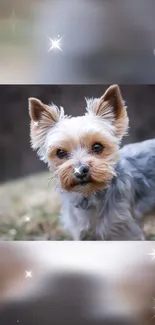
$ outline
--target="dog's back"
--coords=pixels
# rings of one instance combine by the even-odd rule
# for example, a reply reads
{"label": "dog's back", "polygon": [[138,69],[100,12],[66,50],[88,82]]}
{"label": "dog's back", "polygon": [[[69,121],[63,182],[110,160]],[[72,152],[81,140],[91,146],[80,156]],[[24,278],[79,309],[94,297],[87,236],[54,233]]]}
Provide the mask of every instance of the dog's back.
{"label": "dog's back", "polygon": [[142,216],[147,214],[154,210],[155,210],[155,138],[150,140],[146,140],[142,142],[131,144],[125,146],[120,150],[121,160],[121,164],[126,166],[127,173],[131,175],[133,179],[133,192],[135,193],[134,197],[135,205],[135,214],[137,218],[141,218]]}
{"label": "dog's back", "polygon": [[155,138],[147,140],[140,142],[139,142],[128,144],[121,148],[120,153],[122,158],[124,155],[125,157],[130,156],[136,156],[141,153],[154,154],[155,156]]}

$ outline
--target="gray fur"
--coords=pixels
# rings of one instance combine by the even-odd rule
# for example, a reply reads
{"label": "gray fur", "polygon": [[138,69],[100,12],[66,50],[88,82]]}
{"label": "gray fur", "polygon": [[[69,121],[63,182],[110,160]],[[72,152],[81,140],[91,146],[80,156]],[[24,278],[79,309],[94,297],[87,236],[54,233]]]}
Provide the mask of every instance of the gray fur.
{"label": "gray fur", "polygon": [[120,151],[120,160],[116,167],[117,176],[113,178],[107,189],[101,192],[85,197],[81,194],[72,192],[61,191],[62,205],[62,212],[61,219],[65,227],[70,233],[74,240],[144,240],[145,238],[140,225],[140,222],[144,216],[155,209],[155,139],[152,139],[137,143],[124,146]]}

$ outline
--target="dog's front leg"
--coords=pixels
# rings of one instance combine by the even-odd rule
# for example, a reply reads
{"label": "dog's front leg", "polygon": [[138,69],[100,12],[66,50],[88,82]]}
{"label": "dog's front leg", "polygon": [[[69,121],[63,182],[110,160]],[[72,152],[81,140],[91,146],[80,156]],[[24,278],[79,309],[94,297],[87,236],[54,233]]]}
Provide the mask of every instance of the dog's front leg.
{"label": "dog's front leg", "polygon": [[111,212],[111,214],[104,216],[104,221],[101,223],[99,229],[98,227],[98,232],[104,240],[110,240],[129,241],[133,240],[136,241],[140,241],[145,240],[145,236],[143,231],[138,224],[129,211],[126,212],[126,214],[119,214],[118,216],[118,211],[114,210],[116,211]]}
{"label": "dog's front leg", "polygon": [[139,241],[145,240],[145,237],[143,231],[135,221],[132,217],[132,220],[127,220],[123,222],[118,222],[114,224],[113,223],[110,231],[111,239],[112,240],[116,240]]}

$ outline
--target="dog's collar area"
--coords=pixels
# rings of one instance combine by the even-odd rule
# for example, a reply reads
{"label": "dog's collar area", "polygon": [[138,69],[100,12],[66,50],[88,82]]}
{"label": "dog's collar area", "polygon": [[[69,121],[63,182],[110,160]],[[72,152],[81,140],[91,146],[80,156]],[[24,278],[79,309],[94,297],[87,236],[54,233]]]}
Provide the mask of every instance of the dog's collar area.
{"label": "dog's collar area", "polygon": [[80,198],[79,202],[77,202],[73,205],[77,208],[81,208],[85,210],[89,208],[89,199],[85,197],[81,199]]}
{"label": "dog's collar area", "polygon": [[100,195],[99,197],[97,192],[95,195],[94,193],[94,198],[96,199],[94,199],[91,197],[84,197],[86,196],[77,199],[77,200],[74,204],[74,205],[76,208],[80,208],[84,210],[93,209],[91,208],[96,208],[97,201],[100,200]]}
{"label": "dog's collar area", "polygon": [[67,196],[71,205],[75,207],[77,209],[81,209],[85,210],[92,209],[96,208],[99,203],[102,199],[103,195],[103,193],[99,192],[100,193],[95,193],[90,196],[79,195],[78,193],[74,193],[74,195],[68,193],[64,190],[60,189],[60,193],[62,196],[67,194]]}

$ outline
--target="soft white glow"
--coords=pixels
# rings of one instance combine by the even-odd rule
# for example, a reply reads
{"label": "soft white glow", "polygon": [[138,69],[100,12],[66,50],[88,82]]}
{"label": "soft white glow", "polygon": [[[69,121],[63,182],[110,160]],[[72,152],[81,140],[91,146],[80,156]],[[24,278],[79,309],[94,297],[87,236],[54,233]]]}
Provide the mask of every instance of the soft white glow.
{"label": "soft white glow", "polygon": [[32,278],[32,271],[26,271],[25,274],[26,272],[25,277],[26,278]]}
{"label": "soft white glow", "polygon": [[30,217],[28,216],[25,217],[25,222],[30,222]]}
{"label": "soft white glow", "polygon": [[62,51],[61,47],[60,46],[60,42],[62,38],[63,37],[54,40],[49,37],[48,36],[50,43],[50,47],[48,51],[49,52],[53,50],[53,49],[57,49],[61,51]]}
{"label": "soft white glow", "polygon": [[74,170],[74,174],[78,174],[76,173],[81,174],[79,167],[75,167]]}
{"label": "soft white glow", "polygon": [[148,255],[152,256],[152,260],[155,259],[155,249],[152,249],[153,252],[148,254]]}

